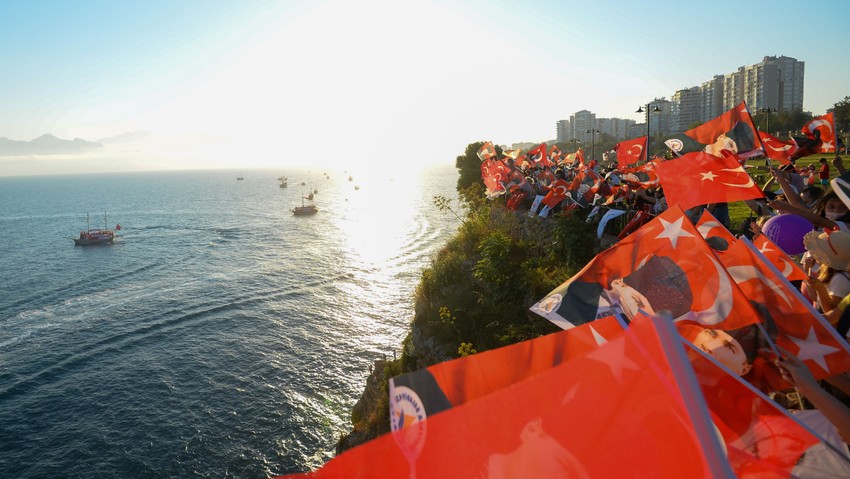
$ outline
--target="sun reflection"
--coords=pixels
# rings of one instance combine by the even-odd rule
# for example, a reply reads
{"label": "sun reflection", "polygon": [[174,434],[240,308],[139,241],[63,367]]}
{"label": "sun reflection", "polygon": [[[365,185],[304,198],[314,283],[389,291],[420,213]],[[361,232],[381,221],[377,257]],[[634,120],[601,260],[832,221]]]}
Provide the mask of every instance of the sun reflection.
{"label": "sun reflection", "polygon": [[338,226],[342,234],[342,241],[345,249],[358,259],[361,266],[368,269],[375,268],[381,269],[394,263],[415,238],[417,223],[414,214],[416,210],[416,203],[421,195],[421,179],[415,175],[401,175],[397,177],[373,175],[352,178],[350,186],[352,191],[342,208]]}

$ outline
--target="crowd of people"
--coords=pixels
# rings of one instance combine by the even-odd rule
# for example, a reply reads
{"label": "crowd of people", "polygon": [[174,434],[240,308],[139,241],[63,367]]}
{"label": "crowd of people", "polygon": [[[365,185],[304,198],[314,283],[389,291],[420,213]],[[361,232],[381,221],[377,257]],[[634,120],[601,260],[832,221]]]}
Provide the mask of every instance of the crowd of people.
{"label": "crowd of people", "polygon": [[[762,228],[774,216],[790,213],[809,220],[814,229],[804,237],[805,253],[792,256],[806,273],[806,280],[791,282],[845,340],[850,330],[850,203],[830,185],[831,163],[840,177],[848,172],[837,153],[832,161],[821,157],[818,170],[812,165],[798,168],[795,160],[783,165],[748,166],[751,175],[761,179],[764,197],[744,201],[753,212],[742,224],[732,226],[727,203],[711,203],[691,208],[685,212],[695,225],[707,209],[727,230],[734,231],[752,240],[763,234]],[[508,157],[506,163],[515,169],[498,185],[505,194],[507,208],[543,217],[567,213],[579,208],[591,208],[587,222],[603,218],[599,212],[609,209],[624,210],[623,220],[608,228],[610,234],[623,238],[665,210],[668,206],[662,187],[649,161],[643,167],[619,168],[615,165],[603,166],[593,161],[546,165],[526,159],[514,162]],[[784,349],[775,362],[784,379],[795,386],[798,392],[808,400],[806,404],[828,419],[823,435],[839,437],[846,463],[836,465],[836,471],[850,471],[850,381],[850,371],[817,382],[803,362]]]}

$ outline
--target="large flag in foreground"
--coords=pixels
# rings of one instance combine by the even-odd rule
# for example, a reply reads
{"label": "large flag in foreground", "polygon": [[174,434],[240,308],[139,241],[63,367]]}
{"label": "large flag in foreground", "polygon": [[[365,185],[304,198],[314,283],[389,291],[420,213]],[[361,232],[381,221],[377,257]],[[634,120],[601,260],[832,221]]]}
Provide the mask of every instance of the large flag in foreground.
{"label": "large flag in foreground", "polygon": [[821,142],[818,149],[817,153],[826,153],[835,152],[836,138],[835,125],[833,111],[827,114],[814,119],[802,127],[802,132],[810,139],[815,139],[819,138]]}
{"label": "large flag in foreground", "polygon": [[607,250],[600,253],[578,273],[550,293],[529,309],[565,329],[577,326],[611,314],[622,314],[631,320],[641,309],[650,313],[668,311],[675,320],[701,324],[707,328],[736,329],[755,323],[757,316],[748,301],[741,293],[705,241],[678,206],[671,207]]}
{"label": "large flag in foreground", "polygon": [[[389,383],[390,407],[390,422],[393,430],[409,427],[412,421],[424,420],[440,412],[476,399],[550,369],[568,360],[591,352],[623,332],[625,324],[611,316],[582,326],[568,330],[563,334],[550,334],[534,339],[450,361],[443,362],[416,371],[391,378]],[[406,402],[401,400],[406,392],[415,394],[419,407],[413,415],[405,410]]]}
{"label": "large flag in foreground", "polygon": [[740,478],[832,477],[829,471],[821,470],[823,454],[829,455],[833,461],[843,462],[846,458],[838,457],[808,428],[803,425],[782,408],[730,371],[719,366],[698,348],[686,342],[686,350],[697,378],[715,426],[725,445],[728,459],[736,475]]}
{"label": "large flag in foreground", "polygon": [[[573,477],[577,478],[622,477],[626,467],[629,475],[656,478],[708,477],[735,478],[678,337],[669,321],[644,317],[634,321],[627,331],[596,349],[509,386],[393,432],[341,454],[311,474],[290,477],[316,477],[374,478],[395,477],[441,478]],[[400,394],[399,401],[409,401],[409,410],[415,414],[417,405],[415,396]]]}
{"label": "large flag in foreground", "polygon": [[669,205],[677,204],[684,210],[700,205],[714,203],[732,202],[764,197],[763,193],[733,155],[719,157],[703,152],[687,153],[679,158],[660,163],[655,167]]}

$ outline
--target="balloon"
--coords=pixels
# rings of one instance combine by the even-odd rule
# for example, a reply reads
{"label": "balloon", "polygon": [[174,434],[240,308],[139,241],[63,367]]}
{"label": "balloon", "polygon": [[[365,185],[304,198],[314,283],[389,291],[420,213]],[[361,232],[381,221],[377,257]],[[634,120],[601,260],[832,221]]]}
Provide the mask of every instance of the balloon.
{"label": "balloon", "polygon": [[775,216],[766,221],[762,227],[762,231],[765,236],[782,249],[787,255],[795,255],[803,253],[806,249],[803,243],[803,238],[805,234],[815,229],[815,226],[808,220],[800,216],[786,213]]}

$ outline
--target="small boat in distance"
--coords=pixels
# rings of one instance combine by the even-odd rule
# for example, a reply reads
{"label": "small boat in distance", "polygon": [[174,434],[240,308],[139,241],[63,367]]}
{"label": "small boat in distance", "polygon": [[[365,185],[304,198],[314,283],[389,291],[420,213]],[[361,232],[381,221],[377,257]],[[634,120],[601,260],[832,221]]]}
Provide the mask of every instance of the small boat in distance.
{"label": "small boat in distance", "polygon": [[307,199],[312,200],[312,194],[308,197],[302,196],[302,206],[297,206],[291,210],[295,216],[302,216],[311,215],[317,213],[318,209],[313,203],[305,204],[304,200]]}
{"label": "small boat in distance", "polygon": [[287,188],[288,186],[288,181],[287,177],[283,176],[280,176],[278,179],[280,188]]}
{"label": "small boat in distance", "polygon": [[[90,245],[109,244],[114,242],[114,230],[106,229],[107,216],[105,211],[104,216],[104,229],[90,229],[90,217],[87,212],[87,231],[81,231],[78,238],[72,238],[76,245]],[[116,225],[115,230],[119,230],[121,229],[120,225]]]}
{"label": "small boat in distance", "polygon": [[239,181],[243,181],[244,179],[243,172],[240,171],[240,173],[238,177],[236,179]]}

